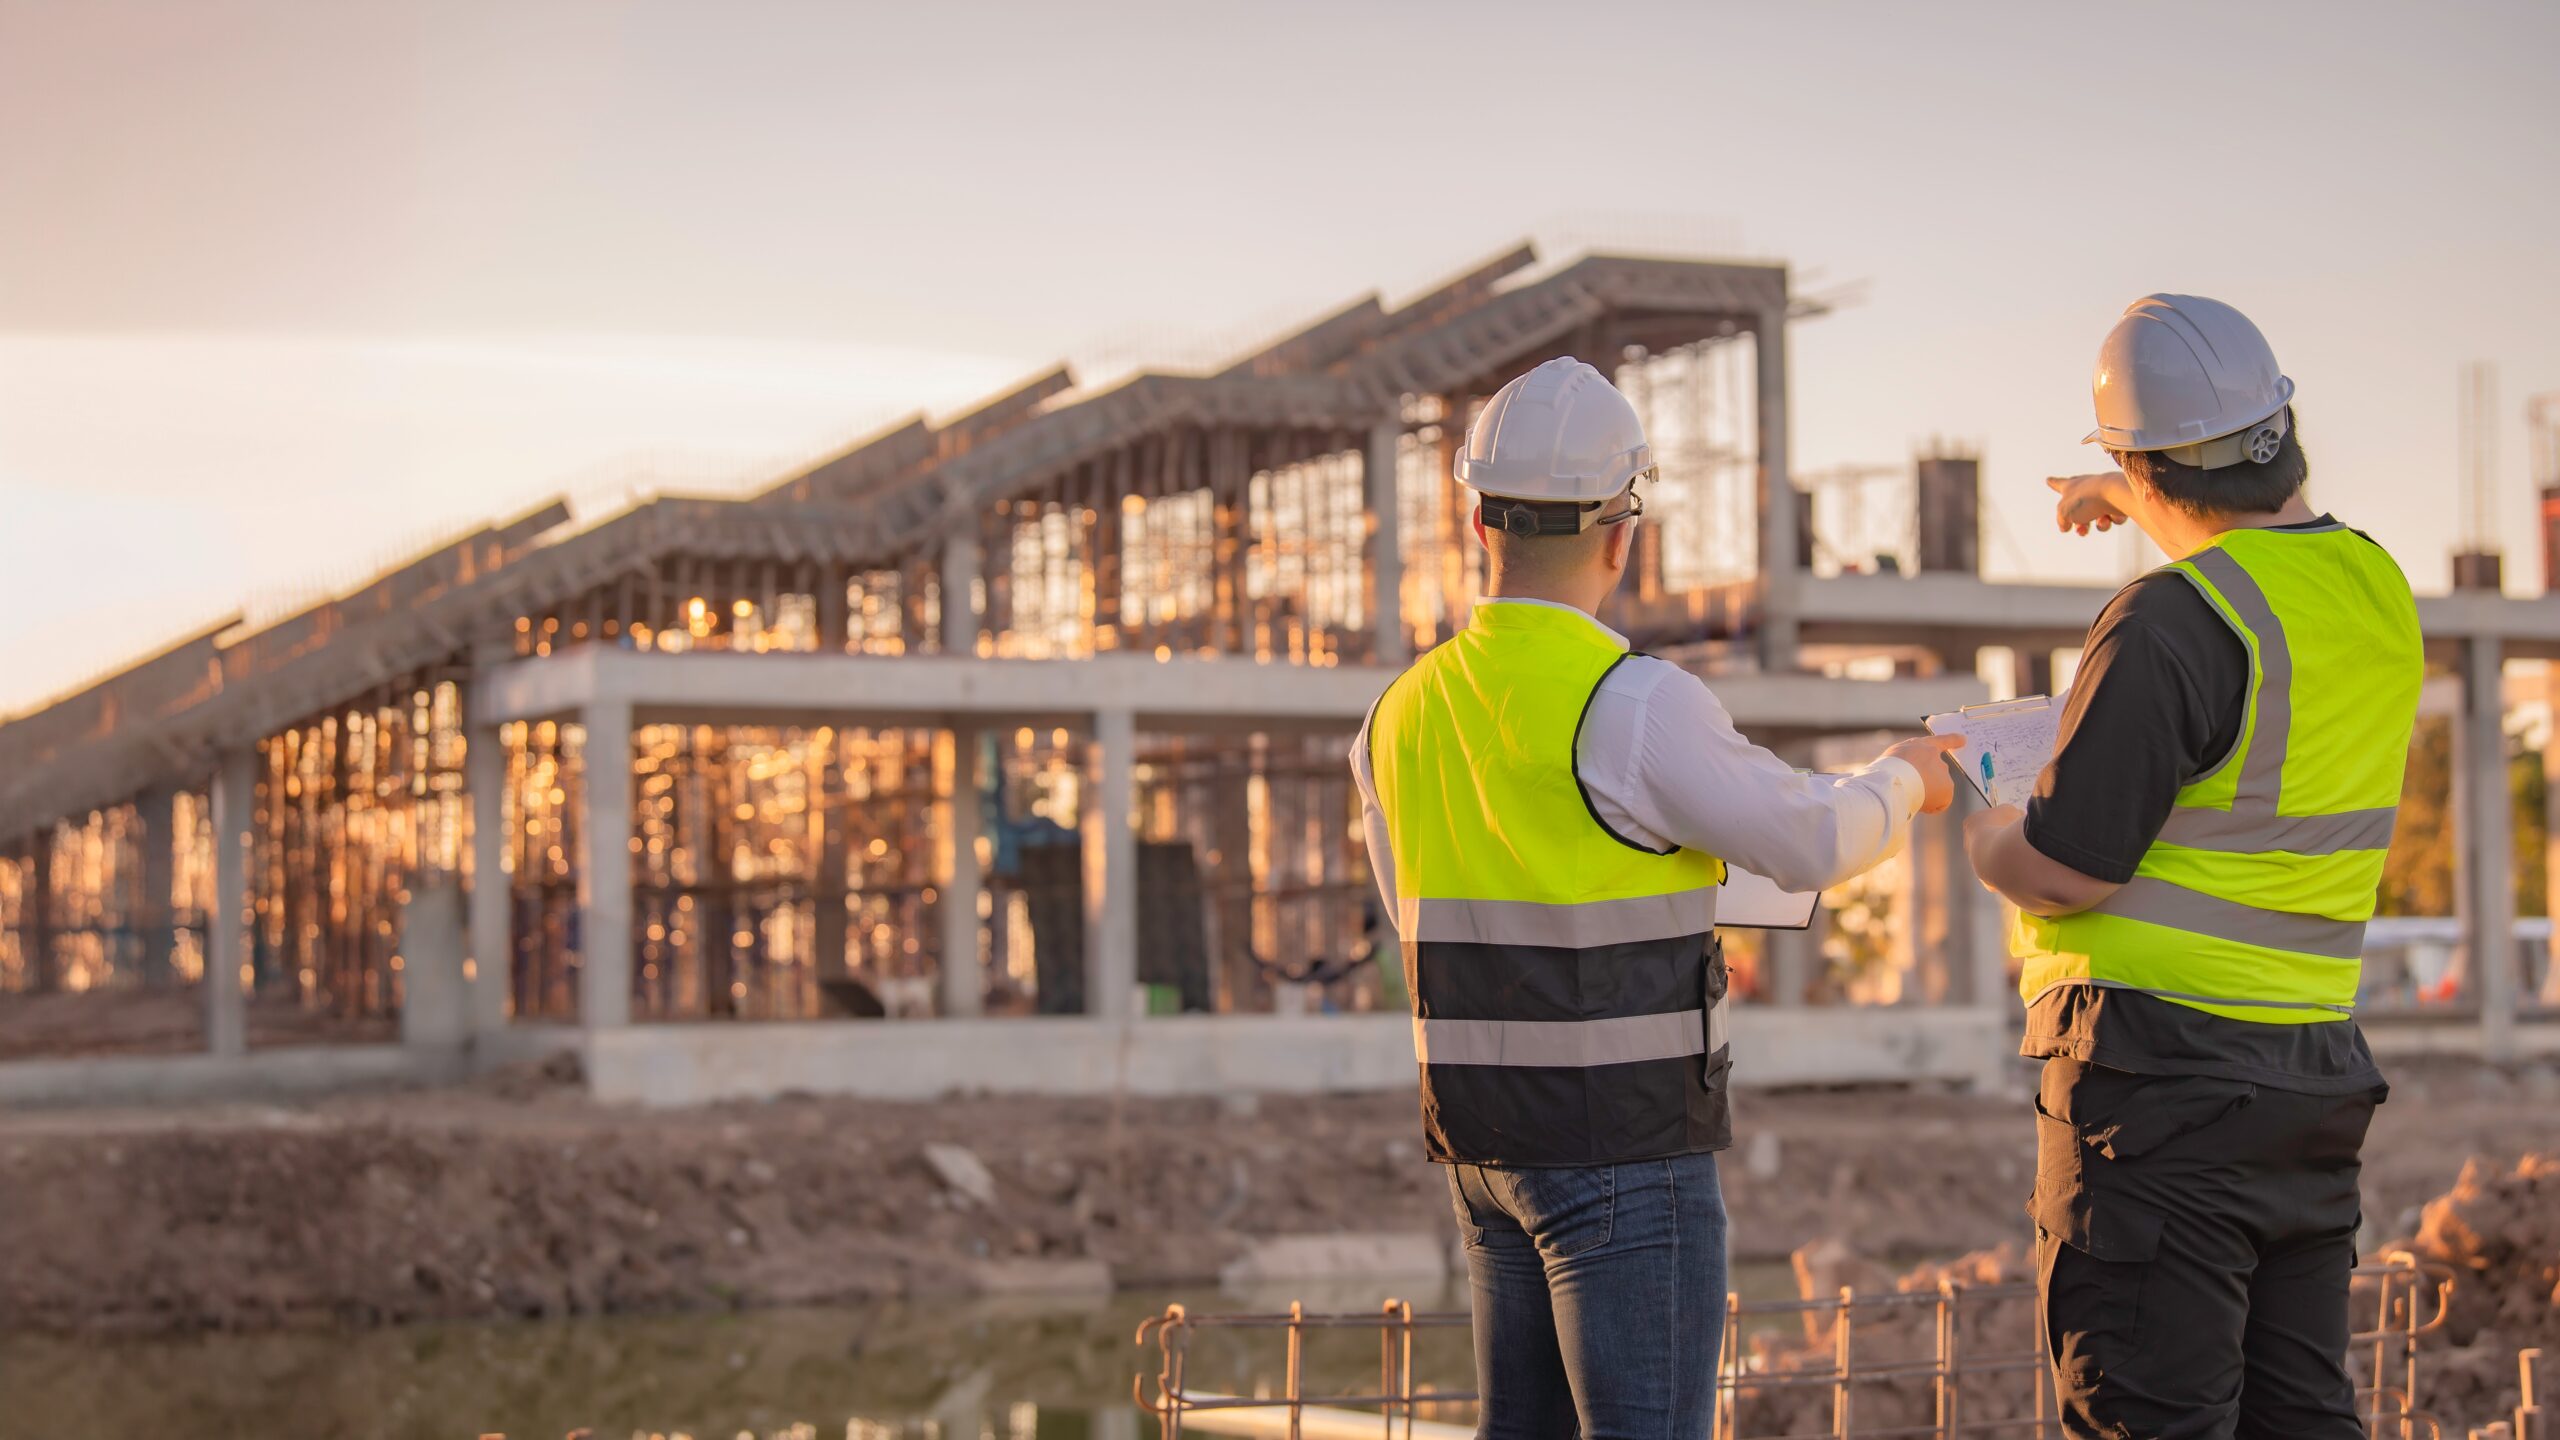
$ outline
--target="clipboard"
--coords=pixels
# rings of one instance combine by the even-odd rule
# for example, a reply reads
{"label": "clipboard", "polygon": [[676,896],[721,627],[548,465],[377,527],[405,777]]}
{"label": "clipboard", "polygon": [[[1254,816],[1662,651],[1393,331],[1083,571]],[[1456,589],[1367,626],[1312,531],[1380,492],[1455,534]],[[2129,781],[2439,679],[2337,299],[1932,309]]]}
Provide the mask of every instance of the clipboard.
{"label": "clipboard", "polygon": [[1726,929],[1804,930],[1810,927],[1819,901],[1819,891],[1787,892],[1770,879],[1729,864],[1722,892],[1718,897],[1716,928]]}
{"label": "clipboard", "polygon": [[2038,695],[1974,706],[1925,718],[1924,725],[1931,734],[1961,733],[1967,742],[1952,755],[1958,769],[1987,806],[2022,805],[2031,796],[2038,776],[2052,759],[2058,744],[2058,728],[2063,708],[2053,696]]}

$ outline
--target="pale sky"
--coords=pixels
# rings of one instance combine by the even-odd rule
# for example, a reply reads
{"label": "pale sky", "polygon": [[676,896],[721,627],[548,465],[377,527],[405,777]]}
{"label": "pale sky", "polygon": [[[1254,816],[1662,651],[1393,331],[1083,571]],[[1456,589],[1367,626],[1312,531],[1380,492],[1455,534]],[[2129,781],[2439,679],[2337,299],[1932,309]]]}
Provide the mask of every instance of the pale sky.
{"label": "pale sky", "polygon": [[2053,537],[2039,479],[2091,466],[2087,377],[2098,340],[2125,302],[2156,289],[2211,294],[2252,314],[2295,379],[2318,500],[2390,544],[2422,589],[2441,588],[2455,530],[2456,368],[2496,362],[2510,589],[2539,587],[2522,402],[2560,387],[2560,5],[1666,4],[875,6],[830,3],[0,1],[0,613],[0,712],[24,705],[223,614],[338,588],[445,534],[567,490],[593,510],[638,489],[738,486],[918,409],[945,410],[1068,356],[1092,368],[1215,357],[1376,288],[1396,297],[1516,241],[1784,258],[1807,289],[1863,281],[1863,302],[1794,331],[1797,464],[1900,461],[1931,435],[1981,444],[1996,523],[1984,546],[1993,573],[2117,579],[2126,551]]}

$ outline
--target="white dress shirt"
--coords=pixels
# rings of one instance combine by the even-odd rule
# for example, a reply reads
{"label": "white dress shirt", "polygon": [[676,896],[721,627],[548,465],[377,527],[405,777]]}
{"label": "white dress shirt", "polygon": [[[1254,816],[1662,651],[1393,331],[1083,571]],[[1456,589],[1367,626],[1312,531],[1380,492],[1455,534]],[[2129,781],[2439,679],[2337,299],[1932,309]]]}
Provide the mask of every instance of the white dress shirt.
{"label": "white dress shirt", "polygon": [[[1602,819],[1623,837],[1661,849],[1677,846],[1709,853],[1796,891],[1823,889],[1873,867],[1900,851],[1925,790],[1919,772],[1900,759],[1882,759],[1849,775],[1804,774],[1742,736],[1719,700],[1700,678],[1658,657],[1636,656],[1610,670],[1589,703],[1576,748],[1576,776]],[[1362,799],[1368,852],[1388,917],[1398,913],[1391,846],[1375,790],[1365,721],[1349,754]],[[1491,598],[1477,604],[1538,604],[1571,611],[1623,646],[1625,639],[1575,608],[1531,599]]]}

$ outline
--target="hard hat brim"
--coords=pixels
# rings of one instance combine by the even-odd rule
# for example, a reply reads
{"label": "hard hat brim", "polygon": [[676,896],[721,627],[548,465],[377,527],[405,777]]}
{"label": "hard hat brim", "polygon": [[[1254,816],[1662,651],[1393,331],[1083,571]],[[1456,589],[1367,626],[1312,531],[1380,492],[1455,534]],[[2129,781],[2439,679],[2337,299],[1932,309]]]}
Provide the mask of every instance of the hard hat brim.
{"label": "hard hat brim", "polygon": [[2108,449],[2145,452],[2180,448],[2205,443],[2247,430],[2283,410],[2293,401],[2296,386],[2290,377],[2279,375],[2275,402],[2234,422],[2227,415],[2211,433],[2190,436],[2152,437],[2130,430],[2111,432],[2105,425],[2093,430],[2080,443],[2105,445]]}

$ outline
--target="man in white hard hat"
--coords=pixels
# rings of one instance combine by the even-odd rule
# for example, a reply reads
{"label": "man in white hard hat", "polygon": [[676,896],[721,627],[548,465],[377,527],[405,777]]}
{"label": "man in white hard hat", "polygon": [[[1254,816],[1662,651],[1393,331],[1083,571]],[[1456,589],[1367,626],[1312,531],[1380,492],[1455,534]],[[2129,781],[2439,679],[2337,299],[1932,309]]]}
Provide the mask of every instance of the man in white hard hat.
{"label": "man in white hard hat", "polygon": [[2096,433],[2123,470],[2057,480],[2059,526],[2083,534],[2133,522],[2172,560],[2117,594],[2093,627],[2063,716],[2059,748],[2030,803],[1971,816],[1965,842],[1979,876],[2020,911],[2012,945],[2030,1012],[2023,1054],[2043,1058],[2034,1196],[2043,1318],[2066,1431],[2071,1436],[2361,1437],[2345,1367],[2362,1138],[2386,1087],[2353,1017],[2362,947],[2396,813],[2424,664],[2414,603],[2400,569],[2379,545],[2309,506],[2290,382],[2258,329],[2232,307],[2197,296],[2151,295],[2129,307],[2102,345],[2095,378]]}
{"label": "man in white hard hat", "polygon": [[1952,796],[1945,737],[1903,741],[1855,776],[1804,776],[1744,739],[1697,676],[1641,654],[1593,617],[1624,571],[1653,460],[1633,406],[1590,365],[1556,358],[1503,386],[1472,425],[1454,477],[1479,495],[1473,529],[1491,556],[1490,590],[1463,630],[1423,657],[1381,696],[1351,753],[1380,892],[1396,918],[1414,1021],[1427,1150],[1447,1171],[1473,1284],[1482,1435],[1530,1440],[1706,1437],[1710,1429],[1724,1295],[1725,1219],[1712,1153],[1729,1145],[1724,963],[1715,936],[1717,892],[1729,860],[1798,891],[1826,886],[1870,867],[1899,849],[1914,811],[1943,810]]}

